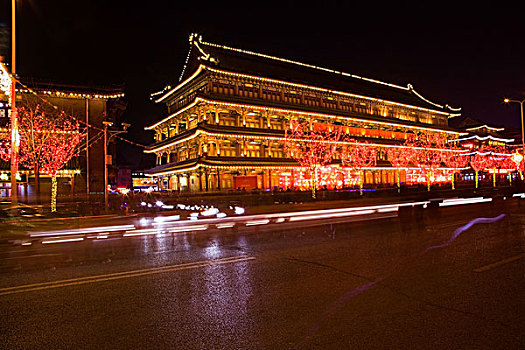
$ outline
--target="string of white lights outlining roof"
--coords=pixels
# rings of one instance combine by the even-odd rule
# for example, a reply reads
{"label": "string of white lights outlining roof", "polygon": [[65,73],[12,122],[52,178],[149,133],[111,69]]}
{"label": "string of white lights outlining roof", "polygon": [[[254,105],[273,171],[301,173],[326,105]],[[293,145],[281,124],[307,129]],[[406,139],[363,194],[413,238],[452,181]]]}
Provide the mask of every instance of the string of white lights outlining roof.
{"label": "string of white lights outlining roof", "polygon": [[449,142],[466,141],[468,140],[475,139],[482,141],[486,140],[490,140],[499,141],[507,143],[512,142],[515,140],[513,139],[507,139],[494,137],[490,135],[482,137],[477,135],[472,135],[474,136],[469,136],[464,138],[460,138],[452,140],[447,141]]}
{"label": "string of white lights outlining roof", "polygon": [[499,128],[491,127],[485,124],[486,125],[476,126],[478,127],[467,128],[464,130],[472,131],[480,129],[485,128],[488,130],[497,131],[503,131],[506,129],[504,128]]}
{"label": "string of white lights outlining roof", "polygon": [[[199,44],[203,45],[241,53],[249,55],[256,56],[287,63],[314,69],[353,78],[399,89],[413,92],[417,97],[426,102],[439,108],[446,109],[457,112],[461,111],[461,108],[454,108],[447,105],[443,106],[435,103],[425,98],[414,90],[413,86],[410,84],[406,87],[384,82],[379,80],[367,78],[335,70],[313,65],[291,60],[269,55],[258,53],[251,51],[231,47],[202,41],[202,36],[193,32],[189,37],[190,43],[190,47],[182,73],[179,79],[180,82],[186,70],[192,47],[196,46],[202,54],[201,59],[208,60],[212,60],[209,53],[206,53]],[[181,87],[176,87],[155,102],[160,102]],[[449,117],[454,117],[460,114],[450,114]],[[312,88],[311,86],[303,85],[306,87]],[[331,91],[337,93],[343,93],[336,91]],[[318,88],[320,89],[330,91],[326,89]],[[186,80],[183,84],[187,82]]]}

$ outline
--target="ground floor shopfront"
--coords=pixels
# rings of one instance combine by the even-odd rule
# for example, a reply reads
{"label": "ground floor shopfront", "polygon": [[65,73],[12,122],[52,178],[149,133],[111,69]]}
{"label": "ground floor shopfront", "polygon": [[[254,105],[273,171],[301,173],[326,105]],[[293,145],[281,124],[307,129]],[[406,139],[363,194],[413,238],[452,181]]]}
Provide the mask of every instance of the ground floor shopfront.
{"label": "ground floor shopfront", "polygon": [[[299,167],[281,167],[277,168],[256,169],[200,168],[189,171],[180,171],[175,174],[167,174],[160,176],[155,176],[158,180],[159,190],[175,191],[179,192],[184,191],[196,192],[234,190],[273,190],[277,189],[288,190],[307,190],[312,188],[312,177],[313,171]],[[446,168],[429,171],[417,168],[394,169],[390,168],[370,168],[359,171],[338,166],[327,166],[318,168],[315,184],[317,188],[336,189],[359,187],[384,187],[398,185],[407,185],[428,184],[429,180],[433,184],[445,184],[453,181],[464,181],[473,180],[472,174],[467,171],[461,172]],[[500,171],[497,175],[497,182],[508,181],[508,171]],[[492,179],[492,175],[488,172],[479,174],[480,179]]]}
{"label": "ground floor shopfront", "polygon": [[[37,197],[36,193],[34,172],[29,170],[20,170],[17,175],[17,186],[18,200],[25,203],[35,202]],[[80,175],[80,170],[60,170],[57,176],[57,191],[59,196],[73,195],[80,192],[74,190],[76,189],[75,181]],[[11,180],[9,171],[0,171],[0,200],[9,200],[11,196]],[[40,197],[45,198],[51,195],[51,190],[52,186],[51,181],[51,177],[45,174],[41,174],[39,178],[40,186]]]}

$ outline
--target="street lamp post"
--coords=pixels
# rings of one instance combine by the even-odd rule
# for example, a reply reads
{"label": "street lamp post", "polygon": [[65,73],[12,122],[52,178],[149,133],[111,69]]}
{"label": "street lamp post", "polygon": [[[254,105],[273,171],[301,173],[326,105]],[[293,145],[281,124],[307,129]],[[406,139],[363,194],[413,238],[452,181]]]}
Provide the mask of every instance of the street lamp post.
{"label": "street lamp post", "polygon": [[[525,135],[524,118],[523,105],[525,102],[525,100],[514,100],[506,98],[504,101],[506,103],[519,103],[520,105],[521,118],[522,144],[522,153],[524,157],[525,155]],[[523,170],[524,172],[525,170],[525,169]]]}
{"label": "street lamp post", "polygon": [[[109,121],[103,121],[104,129],[104,190],[105,208],[107,211],[109,202],[108,194],[108,154],[107,150],[108,146],[108,143],[112,137],[118,134],[125,133],[127,132],[127,128],[131,125],[126,123],[122,123],[123,130],[119,131],[120,130],[108,130],[108,127],[113,125],[113,123]],[[109,131],[109,137],[107,136]]]}

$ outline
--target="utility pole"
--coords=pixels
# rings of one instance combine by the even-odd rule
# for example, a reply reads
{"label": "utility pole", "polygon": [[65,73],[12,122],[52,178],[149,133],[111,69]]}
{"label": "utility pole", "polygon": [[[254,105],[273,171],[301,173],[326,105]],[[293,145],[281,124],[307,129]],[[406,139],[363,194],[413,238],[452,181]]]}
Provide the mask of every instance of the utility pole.
{"label": "utility pole", "polygon": [[87,198],[89,201],[90,191],[90,176],[89,155],[89,100],[86,96],[85,103],[86,125],[87,125],[86,130],[86,192]]}
{"label": "utility pole", "polygon": [[131,125],[126,123],[122,123],[123,130],[119,131],[120,130],[110,130],[109,132],[110,134],[108,139],[108,127],[113,125],[113,123],[109,121],[103,121],[104,129],[104,189],[105,209],[108,210],[109,199],[108,184],[108,154],[107,150],[108,146],[108,143],[112,137],[118,134],[125,133],[127,132],[127,128]]}
{"label": "utility pole", "polygon": [[12,30],[11,47],[12,51],[11,68],[12,79],[11,90],[11,165],[11,206],[15,207],[18,203],[17,182],[16,178],[18,171],[18,122],[16,106],[16,92],[15,88],[16,82],[15,76],[16,72],[16,0],[12,0]]}
{"label": "utility pole", "polygon": [[113,124],[112,122],[104,121],[103,120],[104,128],[104,192],[105,206],[105,210],[109,209],[108,208],[108,171],[107,164],[108,166],[107,155],[107,128]]}

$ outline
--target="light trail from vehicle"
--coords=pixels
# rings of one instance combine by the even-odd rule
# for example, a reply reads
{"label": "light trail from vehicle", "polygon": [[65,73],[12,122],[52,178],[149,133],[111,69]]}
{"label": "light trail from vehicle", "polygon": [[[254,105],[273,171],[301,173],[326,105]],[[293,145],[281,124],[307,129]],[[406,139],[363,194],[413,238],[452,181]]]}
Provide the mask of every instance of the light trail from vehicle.
{"label": "light trail from vehicle", "polygon": [[82,237],[79,237],[75,238],[60,239],[52,240],[46,240],[42,241],[42,244],[47,244],[62,243],[73,242],[82,241],[85,239]]}
{"label": "light trail from vehicle", "polygon": [[[314,220],[320,220],[377,214],[394,213],[405,207],[417,207],[428,208],[431,201],[414,201],[391,204],[313,210],[239,216],[228,217],[228,223],[223,223],[224,217],[211,218],[207,217],[201,219],[197,218],[198,213],[192,213],[193,217],[188,220],[180,220],[180,215],[173,215],[157,216],[152,218],[142,217],[135,225],[131,224],[82,228],[76,229],[47,231],[31,232],[28,237],[33,240],[49,237],[57,238],[63,236],[86,235],[84,239],[96,239],[128,237],[157,234],[163,232],[175,233],[193,231],[202,231],[215,228],[220,229],[232,228],[239,224],[249,227],[271,224],[276,224]],[[457,205],[476,204],[491,202],[493,198],[474,197],[470,198],[458,198],[444,199],[439,203],[439,207],[448,207]],[[525,198],[525,193],[515,193],[513,198]],[[21,243],[27,245],[32,241],[29,240]],[[217,211],[207,209],[211,213]],[[202,223],[196,226],[196,222]]]}
{"label": "light trail from vehicle", "polygon": [[30,233],[28,237],[35,238],[39,238],[43,237],[67,235],[87,234],[109,232],[113,232],[131,230],[135,229],[134,225],[128,224],[130,225],[105,226],[85,228],[69,230],[62,230],[52,231],[38,232]]}

